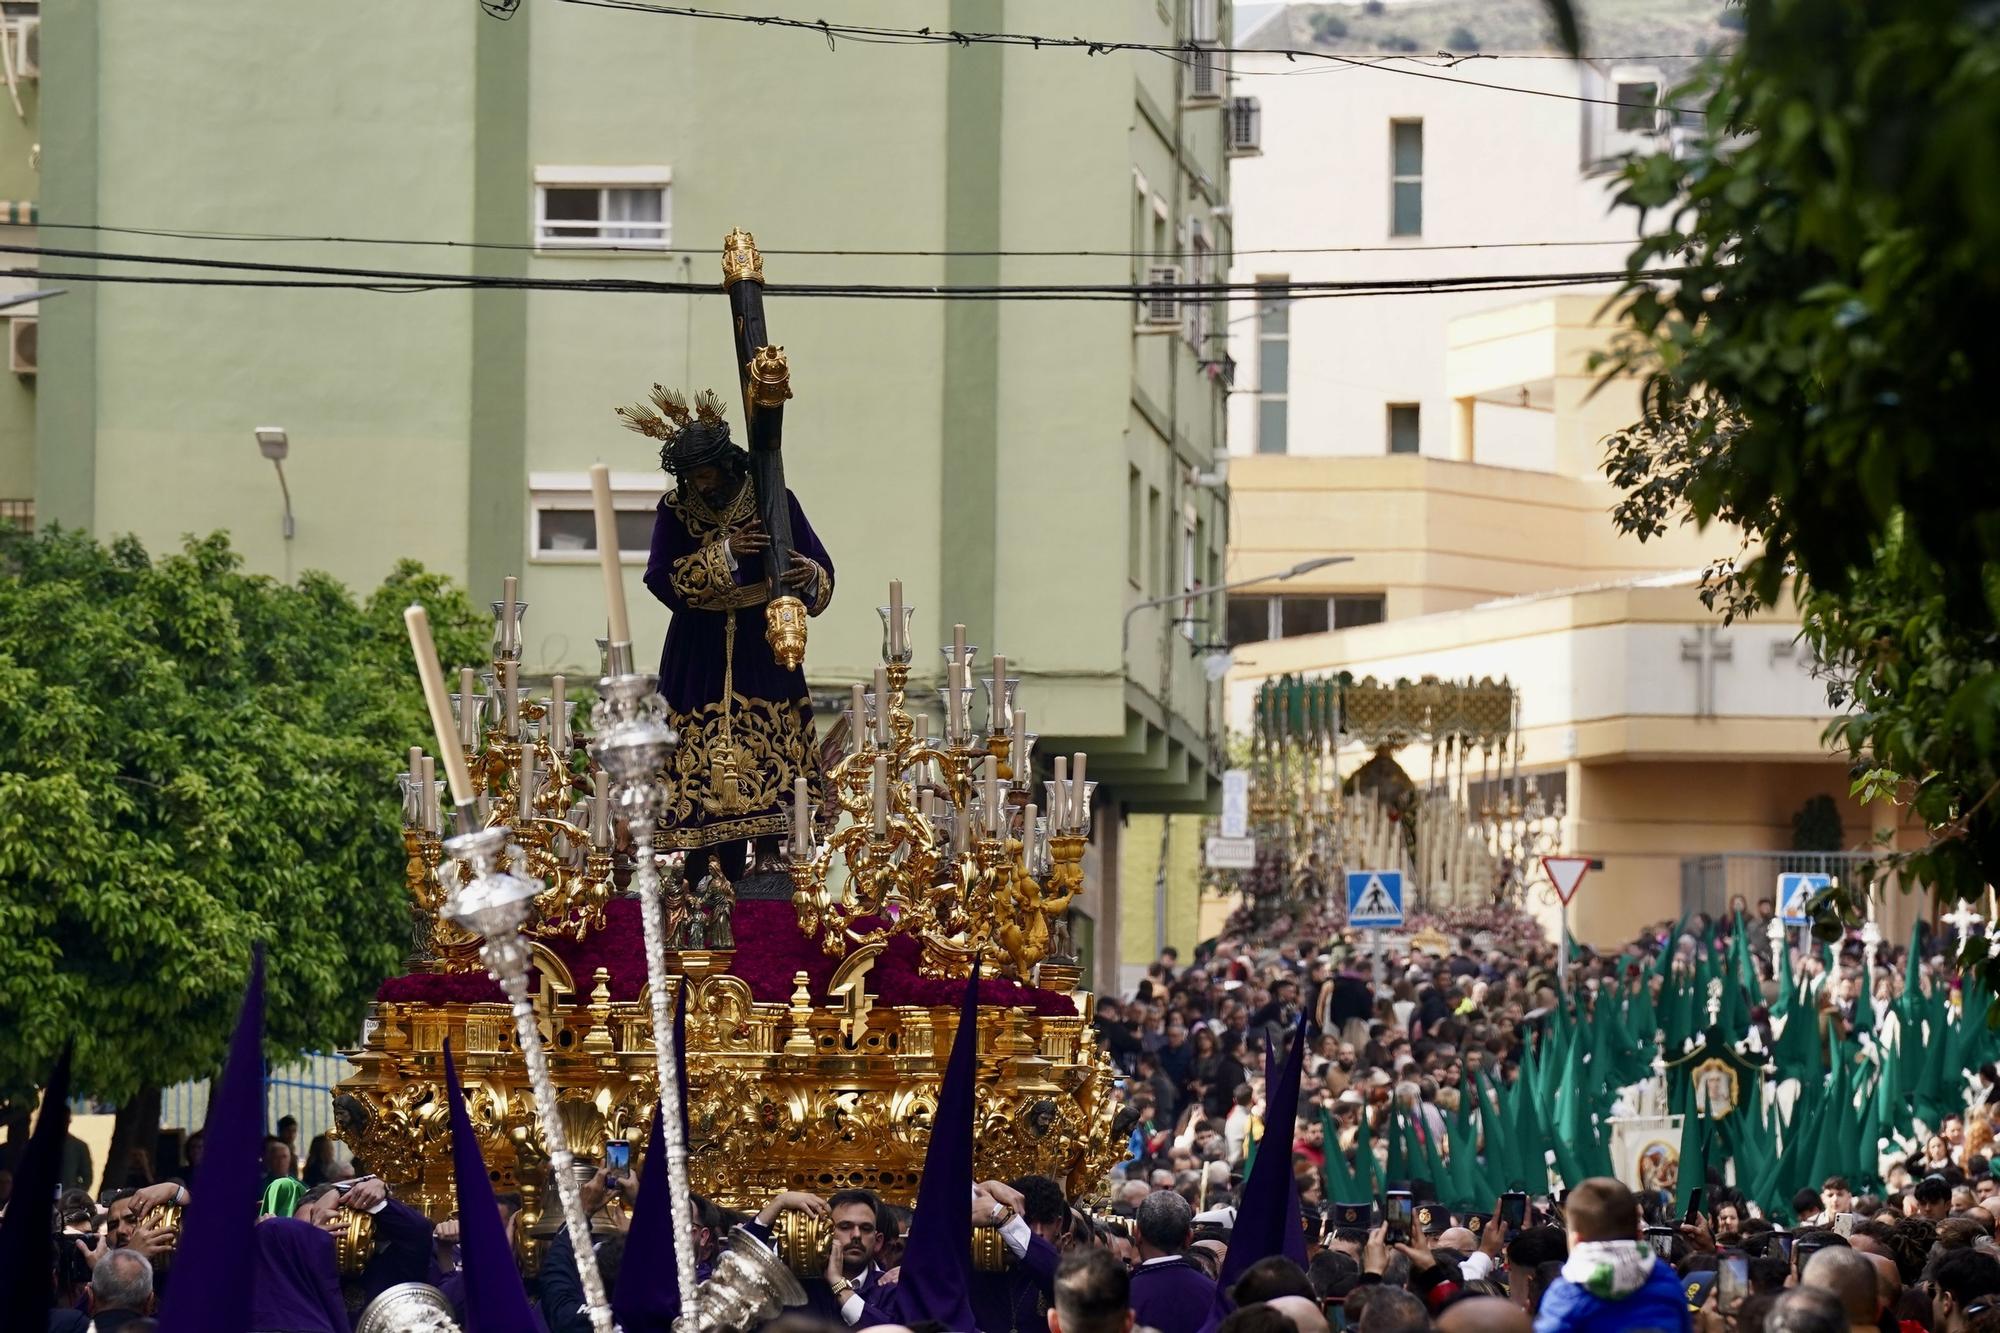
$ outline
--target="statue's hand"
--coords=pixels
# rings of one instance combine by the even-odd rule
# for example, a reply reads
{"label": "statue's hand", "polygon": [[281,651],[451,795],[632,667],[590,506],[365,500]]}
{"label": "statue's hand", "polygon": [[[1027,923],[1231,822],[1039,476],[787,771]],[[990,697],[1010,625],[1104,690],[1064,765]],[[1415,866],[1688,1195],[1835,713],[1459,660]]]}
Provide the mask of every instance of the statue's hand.
{"label": "statue's hand", "polygon": [[808,558],[795,552],[791,555],[791,562],[782,579],[784,585],[794,591],[803,591],[812,588],[817,581],[819,570],[817,564]]}
{"label": "statue's hand", "polygon": [[726,539],[730,552],[739,559],[762,552],[770,547],[770,539],[759,519],[752,519]]}

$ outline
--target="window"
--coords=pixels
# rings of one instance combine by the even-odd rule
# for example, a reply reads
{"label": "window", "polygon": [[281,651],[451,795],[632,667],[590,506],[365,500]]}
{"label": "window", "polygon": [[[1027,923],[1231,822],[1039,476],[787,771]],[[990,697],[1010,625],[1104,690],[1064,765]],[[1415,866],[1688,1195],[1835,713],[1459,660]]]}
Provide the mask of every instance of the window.
{"label": "window", "polygon": [[1146,563],[1143,587],[1148,596],[1157,595],[1160,590],[1161,567],[1163,562],[1159,555],[1164,549],[1164,532],[1162,528],[1161,493],[1158,487],[1148,487],[1146,531],[1150,557]]}
{"label": "window", "polygon": [[1414,403],[1388,404],[1387,410],[1388,428],[1388,453],[1393,454],[1416,454],[1420,452],[1420,406]]}
{"label": "window", "polygon": [[1227,637],[1231,645],[1304,635],[1380,623],[1385,619],[1386,595],[1379,593],[1344,593],[1267,596],[1229,596],[1227,610]]}
{"label": "window", "polygon": [[1392,236],[1419,236],[1422,231],[1423,125],[1421,120],[1392,120]]}
{"label": "window", "polygon": [[1616,85],[1616,127],[1619,131],[1634,132],[1650,132],[1656,128],[1659,88],[1657,82],[1621,82]]}
{"label": "window", "polygon": [[1128,471],[1128,580],[1135,587],[1139,587],[1143,581],[1144,561],[1144,535],[1142,501],[1142,481],[1140,471],[1132,466]]}
{"label": "window", "polygon": [[539,167],[536,173],[536,245],[546,249],[616,245],[632,248],[665,249],[670,242],[670,169],[664,166],[583,168]]}
{"label": "window", "polygon": [[[588,476],[581,473],[534,473],[530,475],[530,550],[533,561],[551,563],[595,563],[598,557],[596,524]],[[642,563],[648,558],[660,488],[656,477],[648,474],[614,473],[612,480],[621,559],[626,563]]]}
{"label": "window", "polygon": [[[1198,219],[1189,221],[1190,239],[1190,283],[1198,287],[1214,282],[1213,251],[1204,229]],[[1198,358],[1205,359],[1208,354],[1208,341],[1213,323],[1213,309],[1209,298],[1196,296],[1185,302],[1188,314],[1186,335]]]}
{"label": "window", "polygon": [[12,524],[24,534],[32,534],[35,527],[35,503],[32,498],[0,499],[0,524]]}
{"label": "window", "polygon": [[1288,451],[1289,310],[1290,298],[1282,284],[1289,280],[1282,274],[1258,277],[1258,283],[1271,285],[1272,290],[1260,294],[1258,306],[1258,419],[1257,448],[1260,453],[1282,454]]}

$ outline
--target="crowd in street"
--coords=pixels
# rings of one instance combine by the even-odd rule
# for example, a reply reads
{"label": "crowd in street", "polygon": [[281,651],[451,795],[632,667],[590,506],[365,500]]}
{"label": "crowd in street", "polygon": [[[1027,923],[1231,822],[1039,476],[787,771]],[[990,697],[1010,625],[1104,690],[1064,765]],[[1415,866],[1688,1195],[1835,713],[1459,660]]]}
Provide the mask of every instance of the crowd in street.
{"label": "crowd in street", "polygon": [[[1889,1129],[1893,1146],[1870,1176],[1829,1175],[1784,1201],[1753,1198],[1718,1155],[1681,1180],[1545,1179],[1490,1199],[1455,1197],[1435,1164],[1493,1155],[1495,1139],[1462,1100],[1516,1079],[1561,1007],[1554,950],[1509,930],[1460,935],[1434,951],[1394,949],[1379,961],[1327,915],[1305,913],[1237,927],[1187,960],[1167,949],[1131,994],[1099,998],[1093,1029],[1121,1073],[1126,1159],[1099,1197],[1072,1200],[1048,1177],[974,1183],[973,1223],[1000,1231],[1005,1267],[976,1274],[969,1307],[979,1333],[1048,1328],[1053,1333],[1288,1333],[1350,1328],[1369,1333],[1610,1333],[1654,1329],[1709,1333],[2000,1333],[2000,1178],[1992,1172],[2000,1089],[1991,1066],[1963,1070],[1961,1096]],[[342,1151],[316,1139],[300,1161],[296,1124],[283,1123],[264,1141],[266,1225],[245,1277],[256,1286],[254,1329],[277,1333],[345,1333],[370,1298],[398,1282],[425,1281],[464,1302],[457,1219],[434,1225]],[[1745,1045],[1770,1045],[1771,988],[1791,985],[1811,1003],[1791,1007],[1837,1053],[1856,1031],[1880,1033],[1907,983],[1941,995],[1952,987],[1945,937],[1918,931],[1909,957],[1889,948],[1864,961],[1857,947],[1775,954],[1766,907],[1720,923],[1697,919],[1649,932],[1620,953],[1573,960],[1574,995],[1591,996],[1668,958],[1667,987],[1695,954],[1751,951],[1765,994],[1751,996]],[[177,1172],[155,1183],[136,1157],[119,1187],[93,1195],[72,1181],[55,1204],[56,1298],[50,1330],[144,1333],[172,1272],[176,1238],[163,1213],[202,1189],[198,1137]],[[704,1274],[735,1227],[772,1244],[778,1216],[792,1210],[824,1217],[832,1238],[824,1271],[805,1280],[808,1302],[770,1325],[790,1333],[890,1326],[884,1298],[897,1284],[912,1215],[862,1189],[828,1195],[782,1193],[755,1215],[737,1215],[697,1199],[694,1250]],[[1301,1227],[1294,1253],[1231,1253],[1251,1164],[1267,1152],[1287,1153]],[[522,1279],[550,1333],[587,1330],[575,1260],[561,1231],[545,1236]],[[585,1188],[606,1287],[617,1286],[640,1173],[601,1169]],[[310,1250],[311,1263],[263,1253],[266,1237],[341,1229],[355,1209],[375,1215],[374,1250],[356,1274],[331,1271],[331,1247]],[[1275,1124],[1268,1075],[1297,1031],[1305,1038],[1297,1115]],[[510,1225],[521,1200],[496,1200]],[[1398,1154],[1399,1131],[1421,1150]]]}

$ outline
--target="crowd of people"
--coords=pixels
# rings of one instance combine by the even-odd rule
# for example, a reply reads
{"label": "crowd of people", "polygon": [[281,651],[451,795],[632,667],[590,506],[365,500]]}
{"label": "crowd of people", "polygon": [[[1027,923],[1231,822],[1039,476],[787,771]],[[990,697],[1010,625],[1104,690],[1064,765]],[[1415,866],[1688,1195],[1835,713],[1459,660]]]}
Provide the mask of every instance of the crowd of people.
{"label": "crowd of people", "polygon": [[[1482,1151],[1459,1100],[1465,1088],[1513,1080],[1561,998],[1553,949],[1513,922],[1458,937],[1442,952],[1372,954],[1326,915],[1305,913],[1231,931],[1185,962],[1169,948],[1130,994],[1099,998],[1093,1028],[1120,1073],[1126,1159],[1098,1197],[1073,1200],[1049,1177],[973,1183],[973,1225],[998,1229],[1004,1266],[973,1276],[972,1321],[978,1332],[1287,1333],[1352,1328],[1364,1333],[1608,1333],[1655,1329],[1710,1333],[2000,1333],[2000,1178],[1993,1169],[2000,1085],[1991,1066],[1964,1071],[1963,1094],[1944,1114],[1894,1127],[1879,1173],[1867,1179],[1834,1175],[1778,1205],[1751,1197],[1723,1164],[1660,1189],[1596,1177],[1475,1201],[1446,1197],[1419,1164]],[[278,1123],[264,1143],[264,1225],[250,1267],[258,1331],[345,1333],[370,1298],[398,1282],[426,1281],[462,1303],[458,1219],[434,1225],[343,1152],[317,1139],[301,1164],[295,1123]],[[56,1201],[57,1303],[49,1329],[143,1332],[173,1271],[175,1232],[155,1212],[201,1190],[198,1136],[175,1176],[157,1183],[135,1179],[96,1198],[72,1186]],[[1664,954],[1754,946],[1759,977],[1797,976],[1822,1036],[1880,1029],[1903,984],[1950,988],[1945,939],[1918,933],[1914,960],[1885,949],[1870,976],[1856,950],[1779,954],[1763,904],[1727,921],[1651,931],[1620,953],[1573,961],[1573,993],[1584,996]],[[831,1194],[782,1193],[755,1214],[735,1214],[697,1198],[692,1246],[703,1275],[736,1227],[774,1247],[778,1217],[796,1210],[824,1218],[832,1238],[822,1271],[803,1282],[809,1300],[770,1325],[786,1333],[886,1328],[913,1216],[862,1189]],[[1293,1253],[1231,1253],[1252,1163],[1269,1151],[1287,1153],[1301,1232]],[[537,1257],[521,1279],[550,1333],[581,1333],[590,1327],[569,1239],[560,1229],[522,1250]],[[641,1173],[604,1168],[583,1188],[606,1288],[617,1287]],[[356,1209],[375,1215],[374,1251],[357,1273],[339,1274],[328,1241]],[[1267,1073],[1301,1030],[1303,1081],[1295,1117],[1277,1124]],[[1392,1177],[1391,1124],[1401,1122],[1426,1146]],[[497,1198],[503,1223],[513,1227],[520,1199]],[[1381,1192],[1353,1198],[1355,1180],[1381,1181]]]}

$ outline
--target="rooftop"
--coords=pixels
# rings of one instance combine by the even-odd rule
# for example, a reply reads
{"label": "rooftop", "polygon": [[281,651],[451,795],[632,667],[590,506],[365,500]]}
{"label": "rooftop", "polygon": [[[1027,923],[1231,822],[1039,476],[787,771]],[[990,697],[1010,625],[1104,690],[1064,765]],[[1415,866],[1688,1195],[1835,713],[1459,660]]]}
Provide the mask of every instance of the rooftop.
{"label": "rooftop", "polygon": [[[1559,54],[1543,0],[1367,0],[1363,3],[1293,3],[1245,8],[1235,43],[1240,47],[1272,49],[1316,49],[1338,54],[1378,56],[1384,52],[1411,54]],[[1727,44],[1740,17],[1728,0],[1586,0],[1577,4],[1587,58],[1597,59],[1643,56],[1702,56]]]}

